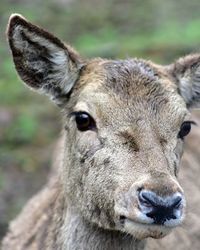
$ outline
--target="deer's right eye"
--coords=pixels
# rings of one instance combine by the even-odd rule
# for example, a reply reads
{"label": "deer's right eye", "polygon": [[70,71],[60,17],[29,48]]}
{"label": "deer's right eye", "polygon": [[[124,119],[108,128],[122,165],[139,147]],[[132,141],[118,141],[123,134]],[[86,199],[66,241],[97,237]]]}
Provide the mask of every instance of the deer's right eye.
{"label": "deer's right eye", "polygon": [[94,120],[88,113],[84,112],[75,112],[71,113],[75,116],[75,120],[77,125],[78,130],[82,131],[93,130],[96,128],[96,125]]}

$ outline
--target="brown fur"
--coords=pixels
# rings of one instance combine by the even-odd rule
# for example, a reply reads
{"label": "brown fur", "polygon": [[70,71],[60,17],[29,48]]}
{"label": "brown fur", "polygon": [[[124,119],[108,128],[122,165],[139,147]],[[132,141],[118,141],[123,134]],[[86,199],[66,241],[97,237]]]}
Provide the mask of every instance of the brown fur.
{"label": "brown fur", "polygon": [[200,231],[199,221],[200,201],[200,183],[199,179],[200,173],[200,153],[199,151],[200,131],[199,127],[200,123],[200,111],[195,111],[193,117],[193,118],[197,123],[199,125],[194,127],[191,133],[186,140],[185,151],[183,155],[180,174],[179,178],[185,192],[188,207],[187,212],[186,219],[181,228],[178,228],[172,233],[161,240],[148,240],[147,249],[150,250],[160,249],[167,250],[171,249],[182,250],[186,250],[190,249],[197,250],[199,249]]}
{"label": "brown fur", "polygon": [[[43,190],[30,201],[16,220],[12,222],[8,234],[3,242],[3,249],[106,249],[145,249],[145,242],[147,237],[160,238],[167,235],[175,225],[153,225],[144,221],[140,211],[138,197],[138,190],[144,189],[152,191],[162,198],[170,197],[178,193],[183,194],[183,190],[177,180],[183,143],[178,137],[182,122],[189,119],[189,112],[186,107],[198,106],[200,99],[199,65],[200,61],[198,55],[187,57],[170,66],[164,67],[143,60],[133,59],[115,61],[103,59],[95,59],[83,62],[78,55],[52,35],[31,24],[18,15],[11,18],[8,30],[8,37],[17,70],[24,82],[33,88],[41,90],[52,97],[63,110],[64,129],[63,134],[63,148],[59,156],[60,168],[58,173],[54,174]],[[88,112],[95,121],[96,128],[85,131],[78,131],[73,114],[78,111]],[[164,240],[147,240],[148,249],[160,249],[159,244],[165,244],[165,249],[170,249]],[[181,237],[181,228],[170,237],[170,242],[176,245],[177,240],[173,236]],[[197,211],[190,209],[190,224],[197,215]],[[189,233],[185,233],[185,238],[190,245],[193,239]],[[182,174],[188,175],[191,171],[183,164]],[[188,180],[184,178],[186,194],[188,194]],[[196,201],[187,197],[192,207]],[[185,206],[183,202],[181,221],[185,212]],[[183,249],[181,244],[175,249]],[[196,162],[195,169],[199,173]],[[62,61],[66,66],[66,73]],[[27,67],[20,67],[21,63]],[[196,234],[198,230],[192,231]]]}

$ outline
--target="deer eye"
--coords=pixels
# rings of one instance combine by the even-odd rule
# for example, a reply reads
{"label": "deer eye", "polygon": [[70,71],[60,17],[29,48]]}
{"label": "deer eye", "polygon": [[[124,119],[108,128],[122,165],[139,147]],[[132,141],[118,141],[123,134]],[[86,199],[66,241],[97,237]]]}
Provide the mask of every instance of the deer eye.
{"label": "deer eye", "polygon": [[191,125],[196,123],[192,121],[186,121],[182,123],[178,136],[178,138],[183,139],[184,139],[185,136],[188,135],[191,130]]}
{"label": "deer eye", "polygon": [[94,120],[88,113],[84,112],[75,112],[71,113],[75,116],[75,120],[77,125],[78,130],[82,131],[93,130],[96,128],[96,125]]}

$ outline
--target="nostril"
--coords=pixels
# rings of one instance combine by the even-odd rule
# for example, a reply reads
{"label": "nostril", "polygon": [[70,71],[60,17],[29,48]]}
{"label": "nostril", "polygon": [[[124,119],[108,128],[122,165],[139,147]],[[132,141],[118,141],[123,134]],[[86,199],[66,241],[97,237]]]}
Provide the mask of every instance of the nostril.
{"label": "nostril", "polygon": [[151,207],[156,205],[154,200],[151,194],[152,193],[150,193],[147,191],[142,190],[142,191],[139,192],[139,200],[142,206],[143,205],[144,205],[148,207]]}
{"label": "nostril", "polygon": [[178,209],[182,203],[182,198],[183,197],[179,196],[175,198],[173,202],[172,207]]}

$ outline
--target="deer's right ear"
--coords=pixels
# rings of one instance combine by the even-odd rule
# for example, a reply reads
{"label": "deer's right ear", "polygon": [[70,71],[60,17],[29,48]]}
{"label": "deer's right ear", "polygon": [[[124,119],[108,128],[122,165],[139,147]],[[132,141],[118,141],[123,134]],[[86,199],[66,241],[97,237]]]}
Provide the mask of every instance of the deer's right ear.
{"label": "deer's right ear", "polygon": [[81,60],[77,53],[70,47],[65,45],[56,37],[44,30],[30,23],[21,16],[14,13],[10,18],[7,31],[9,44],[11,49],[16,69],[21,78],[29,87],[47,94],[60,105],[67,99],[75,83],[79,76],[81,68],[84,66]]}

